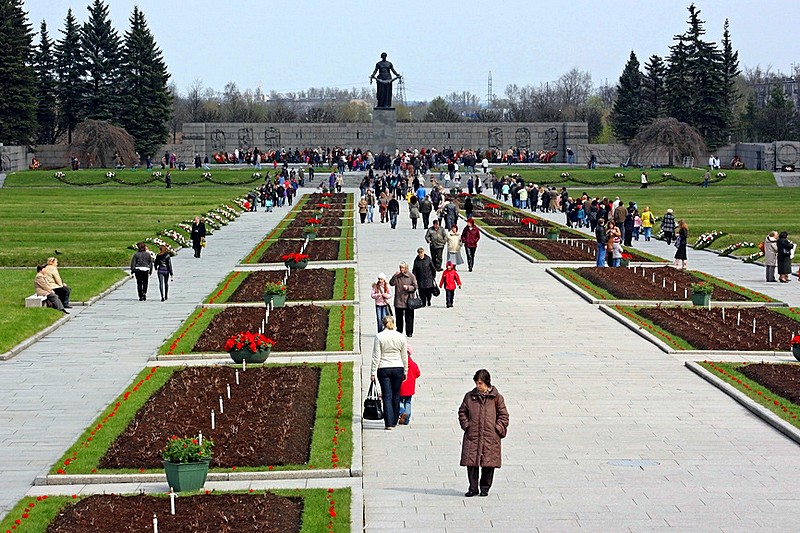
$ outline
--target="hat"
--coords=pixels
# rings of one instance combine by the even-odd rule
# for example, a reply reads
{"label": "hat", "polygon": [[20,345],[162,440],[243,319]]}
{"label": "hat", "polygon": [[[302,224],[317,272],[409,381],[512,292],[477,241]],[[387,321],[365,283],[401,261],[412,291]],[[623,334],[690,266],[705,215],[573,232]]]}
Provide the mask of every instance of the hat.
{"label": "hat", "polygon": [[673,212],[673,210],[671,209],[667,209],[666,212],[672,214]]}
{"label": "hat", "polygon": [[382,279],[385,280],[387,279],[386,274],[381,272],[378,276],[378,279]]}

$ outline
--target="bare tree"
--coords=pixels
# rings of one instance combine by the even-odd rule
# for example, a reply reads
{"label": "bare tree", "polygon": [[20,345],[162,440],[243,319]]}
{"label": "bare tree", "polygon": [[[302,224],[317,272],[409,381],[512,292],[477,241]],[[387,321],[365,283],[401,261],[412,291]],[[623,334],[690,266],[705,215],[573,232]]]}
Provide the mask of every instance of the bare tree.
{"label": "bare tree", "polygon": [[101,168],[108,168],[116,155],[120,158],[124,164],[138,164],[133,137],[124,129],[104,121],[94,120],[86,120],[77,125],[73,133],[73,141],[69,148],[70,152],[79,153],[84,165],[88,167],[90,163]]}
{"label": "bare tree", "polygon": [[649,125],[641,129],[631,142],[630,151],[632,160],[641,164],[656,163],[667,159],[669,166],[674,166],[675,162],[688,155],[698,160],[702,159],[708,151],[703,137],[692,126],[671,117],[656,120]]}

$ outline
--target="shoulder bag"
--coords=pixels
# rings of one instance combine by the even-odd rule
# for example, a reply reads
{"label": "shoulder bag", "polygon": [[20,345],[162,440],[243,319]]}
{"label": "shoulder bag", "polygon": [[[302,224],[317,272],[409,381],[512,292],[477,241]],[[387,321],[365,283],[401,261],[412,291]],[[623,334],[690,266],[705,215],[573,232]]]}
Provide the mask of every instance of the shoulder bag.
{"label": "shoulder bag", "polygon": [[419,309],[426,306],[422,299],[418,296],[416,291],[407,299],[406,306],[407,308],[413,310]]}
{"label": "shoulder bag", "polygon": [[363,419],[368,420],[382,420],[383,416],[382,405],[380,397],[375,386],[375,382],[371,382],[366,399],[364,401]]}

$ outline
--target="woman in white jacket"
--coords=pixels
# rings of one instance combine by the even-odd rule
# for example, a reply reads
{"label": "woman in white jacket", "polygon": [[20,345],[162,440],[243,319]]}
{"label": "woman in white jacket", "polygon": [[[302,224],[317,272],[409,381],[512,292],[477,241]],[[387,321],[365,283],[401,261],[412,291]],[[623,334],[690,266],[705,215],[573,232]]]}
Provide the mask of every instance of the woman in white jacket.
{"label": "woman in white jacket", "polygon": [[405,335],[396,331],[393,316],[386,316],[383,320],[384,329],[376,335],[373,347],[370,378],[373,383],[377,378],[380,385],[382,397],[385,426],[386,431],[394,429],[398,423],[400,403],[400,387],[408,372],[408,349]]}

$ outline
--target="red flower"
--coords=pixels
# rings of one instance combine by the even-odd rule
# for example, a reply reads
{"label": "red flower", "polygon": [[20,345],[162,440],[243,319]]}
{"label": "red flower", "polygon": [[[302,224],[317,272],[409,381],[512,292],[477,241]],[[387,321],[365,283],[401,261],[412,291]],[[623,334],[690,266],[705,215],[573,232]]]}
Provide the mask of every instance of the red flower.
{"label": "red flower", "polygon": [[224,346],[224,351],[240,350],[248,347],[253,353],[260,349],[268,349],[275,345],[275,341],[260,333],[246,332],[243,331],[231,336],[226,342]]}
{"label": "red flower", "polygon": [[627,260],[629,261],[633,259],[633,258],[632,254],[628,253],[624,253],[620,256],[623,260]]}
{"label": "red flower", "polygon": [[800,345],[800,335],[796,335],[792,338],[791,342],[792,346]]}
{"label": "red flower", "polygon": [[491,203],[487,204],[485,206],[486,209],[495,209],[499,208],[499,205]]}
{"label": "red flower", "polygon": [[300,262],[304,260],[308,260],[310,255],[299,253],[291,253],[282,256],[281,259],[284,261]]}
{"label": "red flower", "polygon": [[313,224],[315,225],[320,224],[320,219],[314,218],[309,218],[305,220],[307,224]]}
{"label": "red flower", "polygon": [[539,221],[538,220],[533,218],[528,217],[522,219],[521,222],[524,225],[531,224],[535,225],[539,223]]}

